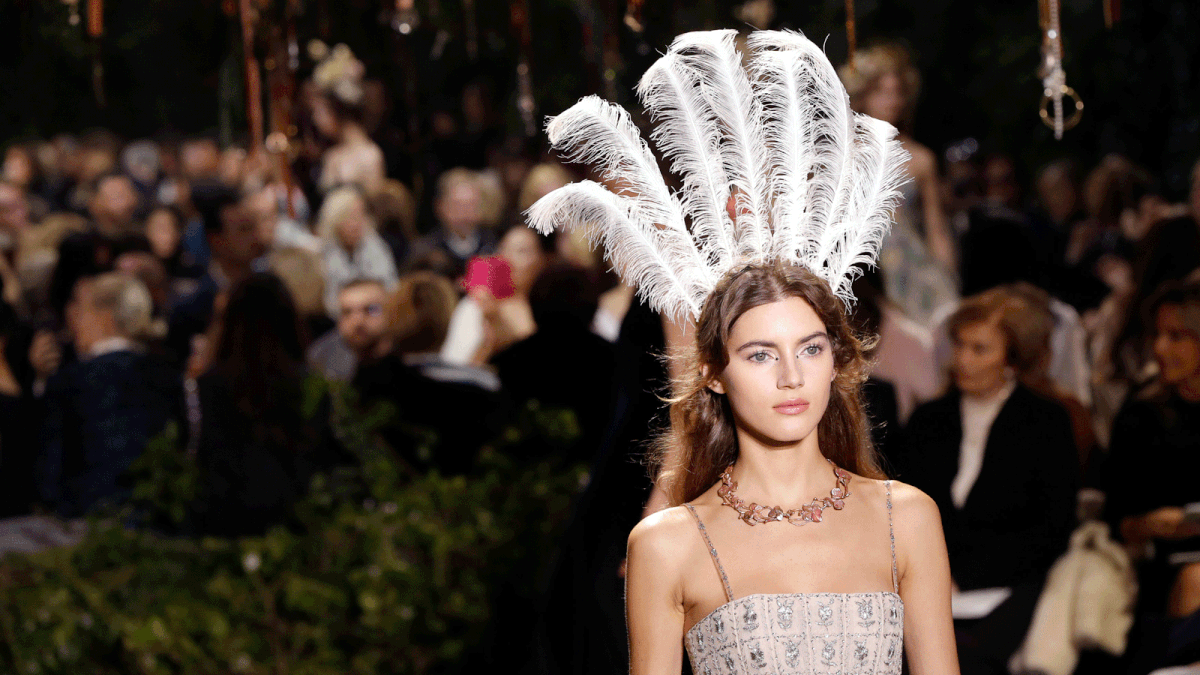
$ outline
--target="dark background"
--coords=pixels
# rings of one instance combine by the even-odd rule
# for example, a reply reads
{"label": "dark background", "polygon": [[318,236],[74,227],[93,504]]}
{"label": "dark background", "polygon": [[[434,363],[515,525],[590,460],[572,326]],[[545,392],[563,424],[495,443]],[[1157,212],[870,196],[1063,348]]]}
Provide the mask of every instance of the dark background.
{"label": "dark background", "polygon": [[[924,79],[914,136],[937,151],[966,136],[978,139],[985,151],[1011,152],[1026,171],[1066,154],[1088,163],[1109,152],[1122,152],[1162,176],[1171,197],[1182,197],[1199,150],[1200,4],[1190,0],[1125,0],[1117,26],[1105,29],[1101,0],[1062,0],[1067,79],[1087,104],[1082,123],[1058,143],[1036,115],[1041,86],[1036,74],[1040,41],[1037,0],[858,0],[857,8],[859,44],[894,38],[913,48]],[[81,26],[68,25],[69,7],[60,0],[0,0],[0,142],[104,126],[128,138],[174,133],[219,132],[226,141],[243,135],[240,33],[220,0],[109,0],[105,9],[106,33],[100,46],[89,43]],[[539,115],[559,111],[585,93],[605,92],[598,47],[607,35],[618,33],[622,59],[608,94],[628,99],[637,76],[678,31],[737,25],[730,0],[650,0],[644,10],[646,30],[642,41],[622,26],[622,0],[530,0],[533,71]],[[422,54],[441,30],[447,39],[448,66],[433,74],[422,68],[422,102],[434,101],[468,80],[485,81],[514,131],[519,129],[512,91],[518,46],[510,26],[508,1],[474,0],[481,55],[473,63],[462,48],[464,3],[460,0],[418,0],[423,29],[411,39]],[[301,47],[311,38],[347,43],[367,65],[369,75],[386,81],[397,99],[401,74],[395,33],[380,19],[383,0],[303,0],[298,30]],[[835,64],[846,57],[844,0],[822,0],[780,3],[774,27],[798,28],[824,45]],[[96,53],[104,66],[107,107],[98,108],[92,86],[92,66]],[[312,66],[303,58],[301,76]]]}

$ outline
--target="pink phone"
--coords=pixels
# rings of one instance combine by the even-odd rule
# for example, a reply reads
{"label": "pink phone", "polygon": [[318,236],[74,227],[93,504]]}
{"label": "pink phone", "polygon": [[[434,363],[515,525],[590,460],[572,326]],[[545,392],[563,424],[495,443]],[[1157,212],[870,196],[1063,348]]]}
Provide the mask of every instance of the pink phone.
{"label": "pink phone", "polygon": [[495,299],[505,299],[514,295],[515,291],[512,280],[511,268],[508,262],[499,256],[477,256],[468,261],[466,273],[462,282],[464,289],[469,293],[473,290],[479,288],[486,289]]}

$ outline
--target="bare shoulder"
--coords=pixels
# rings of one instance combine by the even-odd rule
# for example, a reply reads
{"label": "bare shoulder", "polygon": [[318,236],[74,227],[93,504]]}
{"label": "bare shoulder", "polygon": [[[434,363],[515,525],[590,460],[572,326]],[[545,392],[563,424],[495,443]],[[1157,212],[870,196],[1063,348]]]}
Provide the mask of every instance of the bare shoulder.
{"label": "bare shoulder", "polygon": [[909,152],[911,157],[910,164],[910,170],[914,177],[922,178],[936,174],[936,168],[937,166],[935,154],[927,147],[911,139],[904,143],[905,149]]}
{"label": "bare shoulder", "polygon": [[901,517],[918,522],[922,525],[928,525],[934,523],[940,523],[940,512],[934,500],[921,490],[907,483],[893,480],[891,484],[891,495],[894,516],[898,519]]}
{"label": "bare shoulder", "polygon": [[897,545],[919,550],[923,547],[940,542],[944,539],[939,508],[934,500],[921,490],[911,485],[898,481],[891,481],[893,519],[897,538]]}
{"label": "bare shoulder", "polygon": [[688,553],[694,544],[696,524],[684,506],[678,506],[659,511],[645,518],[634,527],[628,538],[628,555],[632,562],[635,557],[663,570],[680,569]]}

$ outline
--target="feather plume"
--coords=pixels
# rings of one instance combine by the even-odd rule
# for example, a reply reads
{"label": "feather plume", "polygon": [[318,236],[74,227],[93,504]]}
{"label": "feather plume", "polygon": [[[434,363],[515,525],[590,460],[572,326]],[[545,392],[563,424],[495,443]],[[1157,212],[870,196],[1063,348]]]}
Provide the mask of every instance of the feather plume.
{"label": "feather plume", "polygon": [[[873,264],[892,219],[907,158],[891,125],[854,113],[835,69],[818,46],[796,32],[755,32],[749,39],[751,58],[748,72],[735,45],[735,30],[682,34],[639,82],[638,93],[657,126],[650,136],[683,182],[680,194],[671,193],[651,151],[624,109],[590,96],[551,120],[546,128],[552,144],[571,160],[594,165],[608,187],[589,181],[568,185],[543,197],[527,212],[531,225],[546,233],[557,227],[583,227],[606,251],[606,257],[655,309],[671,317],[696,316],[722,274],[741,263],[777,260],[803,265],[822,278],[849,307],[853,302],[851,284],[863,266]],[[732,221],[725,210],[731,196],[735,207]]]}
{"label": "feather plume", "polygon": [[826,237],[833,240],[834,250],[824,262],[826,278],[835,292],[848,305],[853,303],[852,282],[863,272],[859,267],[873,265],[892,222],[892,214],[899,200],[899,187],[906,179],[905,167],[908,157],[891,125],[863,115],[857,114],[850,177],[844,197],[840,200],[834,218],[827,230]]}
{"label": "feather plume", "polygon": [[625,281],[637,287],[639,295],[655,309],[676,320],[686,314],[698,316],[704,300],[716,281],[707,265],[697,263],[695,246],[688,233],[661,227],[638,219],[632,212],[630,200],[614,194],[595,182],[583,181],[554,190],[534,203],[527,213],[530,224],[545,235],[557,228],[566,229],[584,227],[598,239],[606,251],[605,256]]}
{"label": "feather plume", "polygon": [[769,252],[770,237],[768,204],[770,187],[763,169],[767,162],[767,150],[764,137],[762,106],[756,97],[736,44],[737,30],[724,30],[687,33],[676,37],[667,53],[677,54],[684,65],[696,71],[702,95],[724,127],[721,149],[722,162],[736,200],[736,234],[739,258],[743,260],[765,260]]}
{"label": "feather plume", "polygon": [[637,216],[672,229],[686,229],[680,204],[667,187],[656,160],[626,110],[595,96],[588,96],[548,122],[547,132],[550,142],[557,149],[564,150],[567,159],[597,167],[607,182],[616,185],[635,202]]}
{"label": "feather plume", "polygon": [[684,210],[691,218],[692,232],[708,260],[723,269],[733,265],[736,247],[732,225],[727,215],[726,206],[730,192],[720,153],[721,134],[719,117],[703,98],[699,81],[695,73],[684,67],[676,54],[670,53],[658,60],[641,78],[636,92],[657,125],[650,136],[655,145],[670,161],[671,170],[682,177],[683,186],[681,203]]}

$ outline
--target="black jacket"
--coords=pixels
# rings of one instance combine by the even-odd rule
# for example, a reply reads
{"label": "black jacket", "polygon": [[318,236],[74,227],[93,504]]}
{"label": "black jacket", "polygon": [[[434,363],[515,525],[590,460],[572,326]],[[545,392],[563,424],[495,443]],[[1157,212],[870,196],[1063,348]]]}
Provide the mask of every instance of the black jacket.
{"label": "black jacket", "polygon": [[65,517],[80,517],[99,503],[119,503],[130,497],[131,487],[124,474],[145,449],[147,442],[162,432],[170,420],[182,421],[182,382],[178,374],[155,357],[131,351],[117,351],[66,366],[49,380],[44,398],[43,441],[38,463],[39,485],[42,499]]}
{"label": "black jacket", "polygon": [[1077,487],[1077,460],[1069,415],[1062,406],[1018,385],[995,419],[988,436],[981,471],[961,510],[952,504],[949,489],[958,471],[962,429],[959,392],[953,392],[916,409],[906,430],[906,452],[899,477],[928,493],[940,507],[954,579],[963,590],[1040,582],[1057,557],[1065,550],[1073,526]]}

